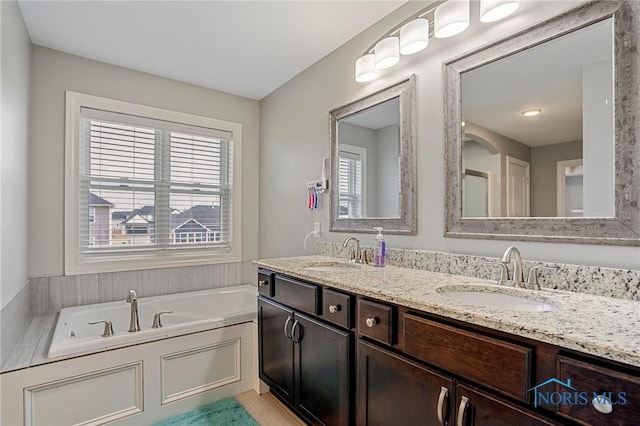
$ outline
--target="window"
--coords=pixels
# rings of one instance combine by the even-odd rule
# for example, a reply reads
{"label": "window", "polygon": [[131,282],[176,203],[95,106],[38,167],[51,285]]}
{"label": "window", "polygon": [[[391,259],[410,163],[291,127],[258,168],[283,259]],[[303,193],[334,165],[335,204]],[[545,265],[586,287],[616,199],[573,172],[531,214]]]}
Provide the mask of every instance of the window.
{"label": "window", "polygon": [[239,210],[241,125],[227,122],[75,93],[67,92],[66,214],[65,269],[68,274],[240,260]]}
{"label": "window", "polygon": [[354,218],[360,218],[366,216],[364,197],[365,191],[364,187],[366,171],[366,149],[361,147],[340,144],[339,161],[339,217]]}

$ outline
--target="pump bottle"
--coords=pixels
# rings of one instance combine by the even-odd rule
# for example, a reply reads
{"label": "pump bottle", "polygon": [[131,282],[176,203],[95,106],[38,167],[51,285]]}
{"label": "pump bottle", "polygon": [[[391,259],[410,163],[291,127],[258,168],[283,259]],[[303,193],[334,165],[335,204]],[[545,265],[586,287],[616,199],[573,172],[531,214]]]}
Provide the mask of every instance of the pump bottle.
{"label": "pump bottle", "polygon": [[374,250],[373,266],[381,267],[385,267],[386,244],[383,237],[382,233],[383,227],[373,227],[374,230],[378,231],[378,234],[376,236],[376,246]]}

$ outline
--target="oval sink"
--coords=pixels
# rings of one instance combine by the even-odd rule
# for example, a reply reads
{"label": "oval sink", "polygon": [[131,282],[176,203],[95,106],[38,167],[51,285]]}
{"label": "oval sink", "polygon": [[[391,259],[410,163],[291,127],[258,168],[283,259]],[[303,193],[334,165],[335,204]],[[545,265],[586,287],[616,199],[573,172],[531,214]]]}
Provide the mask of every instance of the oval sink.
{"label": "oval sink", "polygon": [[360,266],[352,263],[336,262],[315,262],[303,267],[302,269],[310,271],[327,272],[345,272],[359,268]]}
{"label": "oval sink", "polygon": [[491,287],[483,287],[479,288],[467,287],[460,288],[450,287],[442,287],[437,290],[441,295],[450,299],[470,305],[487,308],[506,310],[534,312],[552,312],[558,310],[558,308],[544,301],[535,299],[531,297],[523,295],[517,295],[517,289],[499,289]]}

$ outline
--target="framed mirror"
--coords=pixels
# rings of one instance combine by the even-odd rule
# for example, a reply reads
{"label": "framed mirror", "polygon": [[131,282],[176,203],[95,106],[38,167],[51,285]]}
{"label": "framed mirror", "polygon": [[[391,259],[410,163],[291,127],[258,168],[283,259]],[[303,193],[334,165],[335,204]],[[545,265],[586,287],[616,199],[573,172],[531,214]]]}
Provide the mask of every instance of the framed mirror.
{"label": "framed mirror", "polygon": [[330,111],[330,137],[332,189],[330,206],[331,216],[330,231],[345,232],[375,232],[372,227],[384,227],[384,233],[415,235],[417,226],[416,205],[415,115],[415,75],[406,80],[364,98]]}
{"label": "framed mirror", "polygon": [[619,1],[593,1],[507,38],[445,63],[446,185],[446,237],[454,237],[622,245],[640,245],[640,157],[638,115],[640,104],[638,46],[640,27],[637,2]]}

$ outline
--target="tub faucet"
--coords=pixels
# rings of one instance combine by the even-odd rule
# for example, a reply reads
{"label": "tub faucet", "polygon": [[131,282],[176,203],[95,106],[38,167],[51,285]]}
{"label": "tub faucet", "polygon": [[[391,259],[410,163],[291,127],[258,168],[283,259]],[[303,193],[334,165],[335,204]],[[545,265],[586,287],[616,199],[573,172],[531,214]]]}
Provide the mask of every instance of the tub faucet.
{"label": "tub faucet", "polygon": [[512,278],[511,282],[514,287],[524,287],[524,274],[522,266],[521,254],[517,248],[513,246],[509,246],[505,251],[501,260],[501,262],[510,265],[512,254],[514,258],[514,266]]}
{"label": "tub faucet", "polygon": [[126,302],[131,304],[130,319],[130,323],[128,331],[131,332],[137,332],[141,330],[139,323],[138,308],[137,295],[134,289],[130,289]]}

